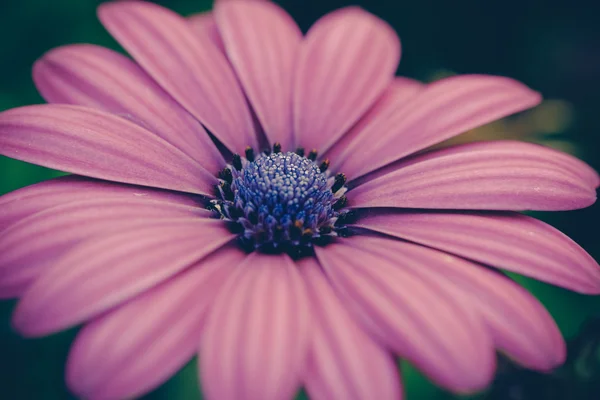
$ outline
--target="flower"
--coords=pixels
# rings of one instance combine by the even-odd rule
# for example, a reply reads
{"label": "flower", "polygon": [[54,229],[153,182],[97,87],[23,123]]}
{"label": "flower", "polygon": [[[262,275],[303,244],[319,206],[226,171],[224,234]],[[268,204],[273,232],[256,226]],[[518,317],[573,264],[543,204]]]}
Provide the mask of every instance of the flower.
{"label": "flower", "polygon": [[539,104],[541,95],[510,78],[476,75],[455,76],[429,85],[394,76],[400,56],[400,43],[388,24],[358,8],[345,8],[322,17],[304,37],[288,15],[271,2],[218,2],[213,15],[192,22],[151,3],[121,1],[102,5],[98,13],[103,24],[136,61],[95,45],[75,45],[52,50],[34,66],[34,81],[49,104],[11,109],[0,114],[0,154],[75,174],[21,189],[0,198],[0,294],[19,298],[12,325],[25,336],[42,336],[85,322],[73,345],[65,371],[68,385],[77,396],[96,399],[136,397],[160,385],[198,352],[201,385],[208,399],[290,399],[301,385],[313,399],[394,399],[403,396],[394,356],[407,358],[440,386],[461,393],[483,389],[494,376],[496,348],[525,367],[546,371],[564,362],[566,346],[553,320],[539,302],[511,280],[482,264],[523,274],[582,293],[600,293],[600,267],[583,249],[552,227],[517,212],[524,210],[568,210],[592,205],[600,178],[588,165],[568,155],[536,145],[511,141],[473,143],[412,155],[469,129]]}

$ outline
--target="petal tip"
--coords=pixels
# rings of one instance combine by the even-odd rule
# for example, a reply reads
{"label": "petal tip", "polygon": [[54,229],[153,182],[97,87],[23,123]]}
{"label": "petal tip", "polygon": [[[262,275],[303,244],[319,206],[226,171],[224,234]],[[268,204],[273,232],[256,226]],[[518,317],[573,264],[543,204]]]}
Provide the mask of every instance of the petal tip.
{"label": "petal tip", "polygon": [[98,18],[102,21],[104,17],[107,17],[109,13],[110,13],[115,9],[121,6],[124,6],[129,1],[123,1],[119,3],[119,4],[115,2],[106,2],[99,5],[96,10]]}
{"label": "petal tip", "polygon": [[104,24],[109,19],[113,17],[118,13],[122,11],[129,11],[133,9],[164,9],[164,8],[156,4],[144,1],[132,0],[124,0],[122,1],[111,1],[103,3],[98,6],[96,10],[97,15],[100,21]]}
{"label": "petal tip", "polygon": [[589,189],[583,196],[582,194],[581,202],[581,206],[573,208],[576,209],[580,209],[589,207],[593,205],[594,205],[597,200],[597,193],[595,188],[589,188]]}
{"label": "petal tip", "polygon": [[551,372],[565,363],[567,358],[567,349],[566,344],[563,338],[559,334],[559,340],[557,340],[557,344],[553,351],[548,358],[548,362],[545,366],[545,368],[541,368],[542,372],[543,371]]}
{"label": "petal tip", "polygon": [[37,86],[39,80],[41,79],[42,74],[42,70],[47,66],[48,62],[48,56],[49,58],[51,52],[55,51],[55,49],[54,49],[47,52],[34,62],[31,72],[32,74],[32,78],[34,82]]}
{"label": "petal tip", "polygon": [[13,314],[11,321],[11,326],[14,331],[18,333],[22,336],[28,338],[33,338],[40,337],[44,336],[49,333],[42,329],[35,322],[36,318],[31,318],[27,313],[20,309],[19,304]]}
{"label": "petal tip", "polygon": [[530,92],[531,102],[534,105],[532,106],[536,106],[540,104],[543,100],[543,96],[541,93],[530,88],[528,88]]}
{"label": "petal tip", "polygon": [[556,330],[556,334],[554,339],[549,341],[546,340],[538,341],[538,343],[545,343],[538,346],[540,347],[535,346],[535,350],[527,356],[518,359],[512,357],[508,354],[504,354],[509,360],[528,369],[534,370],[543,373],[550,373],[562,365],[566,361],[567,353],[566,344],[557,327]]}
{"label": "petal tip", "polygon": [[448,389],[456,394],[467,396],[481,392],[488,388],[494,379],[496,368],[496,361],[494,359],[483,368],[475,372],[473,371],[467,372],[466,371],[462,377],[444,385]]}
{"label": "petal tip", "polygon": [[521,92],[523,97],[522,98],[522,104],[521,108],[523,111],[529,109],[533,108],[541,104],[543,100],[543,96],[541,92],[535,90],[523,83],[515,79],[506,77],[507,81],[511,81],[506,86],[513,85],[516,93]]}
{"label": "petal tip", "polygon": [[[584,295],[589,295],[593,296],[600,295],[600,279],[597,277],[593,277],[593,282],[589,282],[589,284],[585,286],[581,285],[580,287],[569,287],[568,290],[571,290]],[[598,273],[600,273],[600,266],[598,269]]]}

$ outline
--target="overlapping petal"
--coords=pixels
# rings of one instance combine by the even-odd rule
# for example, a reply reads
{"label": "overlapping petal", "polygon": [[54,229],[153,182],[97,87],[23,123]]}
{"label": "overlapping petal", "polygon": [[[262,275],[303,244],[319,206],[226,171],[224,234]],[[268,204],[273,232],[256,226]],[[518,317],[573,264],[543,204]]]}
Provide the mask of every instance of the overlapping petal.
{"label": "overlapping petal", "polygon": [[465,304],[478,311],[484,319],[496,346],[514,360],[527,367],[540,370],[549,370],[563,363],[566,356],[566,347],[559,330],[552,318],[540,303],[525,290],[513,282],[497,273],[465,260],[445,253],[421,246],[396,240],[376,238],[371,240],[370,251],[378,257],[386,257],[396,265],[409,270],[429,283],[432,289],[441,286],[451,291],[454,298],[466,298]]}
{"label": "overlapping petal", "polygon": [[316,400],[344,399],[349,400],[371,399],[392,400],[402,399],[402,393],[397,366],[388,351],[369,337],[354,321],[331,287],[315,258],[307,258],[299,261],[299,268],[305,280],[312,307],[313,323],[308,359],[304,375],[305,387],[311,399]]}
{"label": "overlapping petal", "polygon": [[396,104],[388,101],[364,125],[361,130],[353,135],[353,140],[346,144],[347,150],[339,168],[345,172],[349,179],[353,179],[454,136],[508,115],[537,105],[541,100],[541,96],[521,83],[505,77],[478,75],[459,75],[429,84],[407,103]]}
{"label": "overlapping petal", "polygon": [[600,265],[578,245],[565,235],[549,225],[530,217],[516,213],[490,213],[472,212],[468,213],[418,212],[384,212],[365,216],[358,221],[356,226],[395,236],[442,250],[495,267],[505,269],[578,292],[592,294],[600,294]]}
{"label": "overlapping petal", "polygon": [[[381,118],[381,115],[392,110],[396,113],[408,104],[426,86],[420,82],[409,78],[401,77],[396,77],[377,101],[359,121],[341,139],[336,142],[326,154],[324,157],[330,159],[331,170],[342,170],[344,163],[348,158],[353,157],[357,150],[354,143],[360,141],[363,132],[375,120]],[[366,147],[359,150],[360,154],[366,153]],[[347,175],[352,179],[355,175]]]}
{"label": "overlapping petal", "polygon": [[555,157],[556,151],[526,143],[500,141],[461,145],[417,156],[395,166],[394,170],[360,185],[347,194],[351,207],[388,207],[489,210],[567,210],[587,207],[595,202],[596,194],[590,176],[593,171],[588,167],[580,167],[581,162],[569,156]]}
{"label": "overlapping petal", "polygon": [[58,48],[50,51],[35,63],[33,77],[39,92],[49,103],[61,103],[88,106],[113,113],[136,122],[164,139],[192,158],[209,171],[216,172],[225,165],[224,160],[201,125],[183,109],[138,66],[125,56],[105,48],[92,45],[72,45]]}
{"label": "overlapping petal", "polygon": [[[372,254],[369,249],[378,247],[378,240],[365,237],[351,237],[323,248],[316,248],[317,256],[327,275],[344,302],[365,329],[379,341],[402,357],[407,358],[439,385],[457,392],[468,392],[483,389],[492,379],[495,367],[495,355],[492,341],[482,320],[462,297],[455,297],[448,287],[432,285],[408,269],[389,261],[385,257]],[[429,268],[425,261],[418,258],[408,259],[404,262],[410,262],[422,268]]]}
{"label": "overlapping petal", "polygon": [[217,2],[214,11],[220,34],[223,39],[228,56],[263,128],[271,144],[278,142],[287,150],[292,150],[292,86],[297,57],[302,37],[302,33],[293,20],[283,9],[273,3],[264,1],[232,2]]}
{"label": "overlapping petal", "polygon": [[201,343],[199,365],[202,386],[207,399],[256,399],[271,400],[292,398],[299,387],[307,352],[309,333],[309,315],[308,300],[303,280],[292,260],[286,255],[277,256],[252,253],[239,268],[239,272],[224,287],[215,302],[205,328]]}
{"label": "overlapping petal", "polygon": [[98,12],[101,21],[106,28],[134,58],[148,74],[232,151],[242,153],[247,145],[257,148],[257,140],[251,115],[236,77],[229,63],[210,37],[197,34],[187,21],[172,11],[151,3],[131,1],[123,1],[101,4]]}
{"label": "overlapping petal", "polygon": [[225,48],[215,20],[213,12],[205,12],[192,15],[187,18],[189,23],[195,31],[197,35],[205,36],[209,38],[222,53],[225,54]]}
{"label": "overlapping petal", "polygon": [[494,141],[473,142],[460,145],[447,147],[439,150],[430,151],[395,162],[352,181],[351,186],[358,186],[365,182],[370,181],[394,171],[402,167],[406,167],[418,162],[448,155],[477,151],[490,151],[499,154],[506,154],[510,155],[514,153],[541,162],[547,162],[549,168],[558,168],[573,175],[591,189],[597,188],[600,184],[600,175],[591,166],[579,159],[564,152],[533,143],[510,140],[498,140]]}
{"label": "overlapping petal", "polygon": [[24,335],[33,336],[45,335],[78,324],[102,313],[157,285],[192,265],[215,250],[232,240],[233,236],[220,220],[189,218],[167,219],[129,228],[105,237],[88,240],[75,247],[65,256],[56,261],[55,265],[33,283],[18,303],[13,320],[14,327]]}
{"label": "overlapping petal", "polygon": [[298,59],[294,87],[294,131],[296,143],[308,149],[314,148],[323,153],[351,127],[373,104],[392,81],[400,58],[400,43],[393,29],[383,21],[355,6],[335,11],[323,17],[311,27],[301,47]]}
{"label": "overlapping petal", "polygon": [[142,200],[166,202],[178,205],[196,206],[200,204],[198,196],[138,186],[122,184],[92,179],[79,176],[71,175],[53,179],[25,187],[9,193],[0,197],[0,233],[13,224],[36,213],[58,206],[73,202],[106,198],[113,198],[135,200]]}
{"label": "overlapping petal", "polygon": [[52,105],[35,105],[11,109],[0,114],[0,154],[20,160],[37,164],[47,167],[90,177],[126,183],[156,187],[200,194],[213,195],[216,178],[190,157],[151,132],[130,121],[105,112],[79,106],[50,104]]}
{"label": "overlapping petal", "polygon": [[67,382],[73,392],[83,398],[129,398],[138,397],[162,383],[194,356],[198,349],[198,343],[204,322],[214,298],[236,267],[246,255],[234,247],[226,247],[215,252],[180,274],[137,297],[85,326],[78,335],[70,353],[67,368]]}
{"label": "overlapping petal", "polygon": [[71,202],[50,208],[20,220],[0,233],[0,298],[20,296],[29,285],[55,263],[58,259],[83,240],[99,235],[106,236],[134,226],[151,224],[165,219],[184,218],[194,219],[199,218],[209,218],[212,213],[196,206],[183,205],[137,198],[112,197],[102,197],[94,199]]}

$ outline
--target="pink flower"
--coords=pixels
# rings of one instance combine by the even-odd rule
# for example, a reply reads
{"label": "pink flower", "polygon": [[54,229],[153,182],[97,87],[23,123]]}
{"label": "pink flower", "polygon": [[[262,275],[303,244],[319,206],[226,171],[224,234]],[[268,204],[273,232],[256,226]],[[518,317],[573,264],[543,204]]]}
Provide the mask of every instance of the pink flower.
{"label": "pink flower", "polygon": [[394,76],[400,57],[399,39],[385,22],[357,8],[341,9],[320,19],[304,37],[288,15],[271,2],[218,2],[213,16],[190,21],[154,4],[124,1],[100,6],[100,20],[135,60],[94,45],[74,45],[52,50],[34,65],[34,79],[41,94],[52,104],[11,109],[0,114],[0,154],[76,174],[19,190],[0,198],[0,295],[20,298],[12,323],[25,336],[42,336],[85,322],[72,348],[66,371],[68,385],[77,396],[93,399],[131,398],[157,387],[199,352],[199,375],[207,399],[289,399],[303,385],[312,399],[396,399],[403,395],[394,356],[408,359],[438,384],[457,393],[483,389],[494,376],[496,348],[527,368],[547,371],[564,361],[566,348],[554,321],[538,301],[511,280],[481,264],[508,270],[583,293],[600,294],[600,267],[585,251],[557,230],[518,211],[576,209],[594,204],[599,177],[588,165],[568,155],[536,145],[507,141],[468,144],[423,153],[419,151],[470,129],[539,104],[540,95],[512,79],[478,75],[455,76],[429,85]]}

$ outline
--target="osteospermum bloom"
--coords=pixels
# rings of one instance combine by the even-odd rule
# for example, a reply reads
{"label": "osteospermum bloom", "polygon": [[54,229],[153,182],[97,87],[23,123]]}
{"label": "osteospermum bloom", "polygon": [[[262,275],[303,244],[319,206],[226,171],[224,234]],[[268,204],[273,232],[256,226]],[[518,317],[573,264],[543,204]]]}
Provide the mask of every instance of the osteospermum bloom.
{"label": "osteospermum bloom", "polygon": [[527,368],[549,370],[565,359],[565,344],[551,316],[532,295],[488,266],[512,271],[583,293],[600,293],[600,267],[583,249],[557,230],[518,211],[575,209],[592,205],[600,178],[589,166],[571,156],[537,145],[508,141],[474,143],[425,152],[428,147],[480,125],[536,105],[541,96],[517,81],[502,77],[475,75],[455,76],[428,85],[394,76],[400,56],[400,42],[388,24],[359,8],[346,8],[324,16],[303,36],[291,18],[273,3],[230,1],[217,4],[213,14],[189,21],[155,4],[123,1],[100,6],[100,21],[135,60],[94,45],[68,46],[50,51],[34,67],[34,81],[49,104],[11,109],[0,114],[0,152],[7,156],[75,174],[18,190],[1,198],[0,291],[3,297],[20,297],[12,324],[25,336],[41,336],[83,323],[67,360],[66,379],[71,391],[85,399],[127,398],[143,394],[163,382],[198,353],[201,385],[208,399],[289,399],[302,386],[313,399],[396,399],[403,396],[395,356],[409,360],[441,387],[461,393],[483,389],[494,376],[496,349]]}

